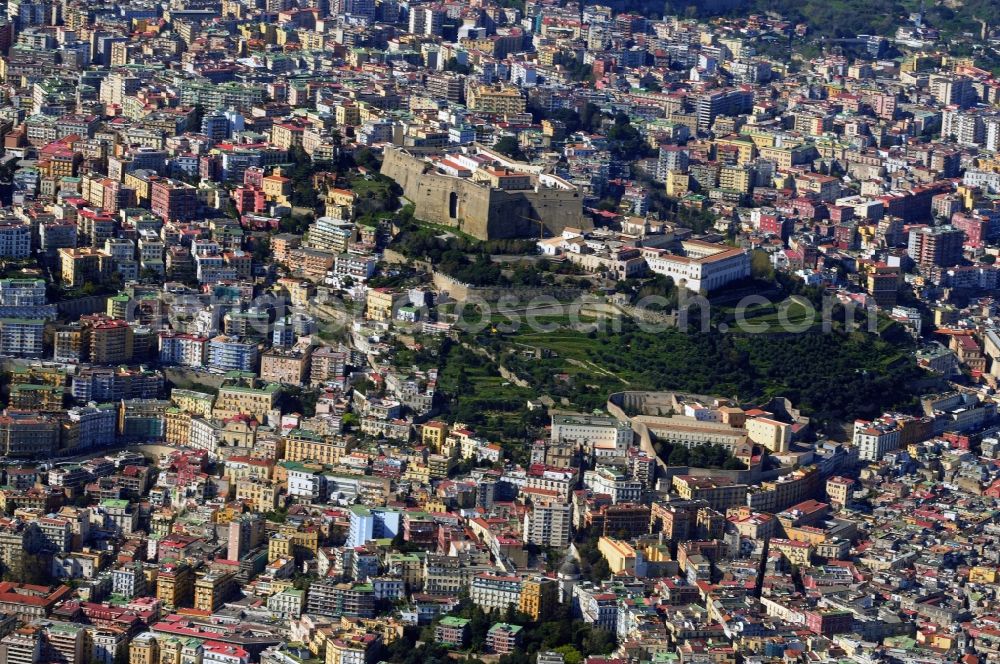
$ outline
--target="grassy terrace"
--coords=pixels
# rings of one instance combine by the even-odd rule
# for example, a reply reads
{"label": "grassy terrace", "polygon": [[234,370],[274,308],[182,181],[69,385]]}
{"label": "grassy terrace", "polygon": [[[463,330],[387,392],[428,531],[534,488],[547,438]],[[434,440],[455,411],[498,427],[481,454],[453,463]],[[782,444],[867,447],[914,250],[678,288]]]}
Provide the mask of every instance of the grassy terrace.
{"label": "grassy terrace", "polygon": [[783,302],[771,302],[767,304],[753,305],[745,309],[742,315],[742,321],[738,319],[735,307],[715,307],[716,315],[714,321],[716,325],[723,324],[729,329],[744,322],[752,327],[751,333],[776,333],[782,331],[782,327],[786,322],[797,328],[811,321],[810,329],[818,329],[821,324],[820,316],[818,312],[799,301],[790,299]]}
{"label": "grassy terrace", "polygon": [[538,395],[534,390],[520,387],[500,375],[498,365],[490,359],[459,344],[446,342],[441,353],[441,369],[438,379],[438,388],[447,398],[447,408],[452,419],[473,426],[480,435],[499,442],[512,451],[523,450],[529,423],[536,421],[538,413],[527,410],[527,401]]}
{"label": "grassy terrace", "polygon": [[[889,408],[911,408],[914,404],[906,388],[908,382],[922,375],[905,347],[861,332],[824,334],[815,329],[796,334],[684,333],[673,329],[646,333],[626,320],[620,333],[579,331],[566,328],[547,333],[522,329],[510,334],[484,332],[476,341],[499,355],[502,364],[530,383],[537,393],[565,399],[579,409],[601,408],[610,392],[626,389],[676,390],[730,396],[749,402],[784,395],[821,422],[832,424],[858,417],[872,417]],[[777,324],[777,312],[761,310],[752,322]],[[804,311],[790,307],[789,320],[801,322]]]}

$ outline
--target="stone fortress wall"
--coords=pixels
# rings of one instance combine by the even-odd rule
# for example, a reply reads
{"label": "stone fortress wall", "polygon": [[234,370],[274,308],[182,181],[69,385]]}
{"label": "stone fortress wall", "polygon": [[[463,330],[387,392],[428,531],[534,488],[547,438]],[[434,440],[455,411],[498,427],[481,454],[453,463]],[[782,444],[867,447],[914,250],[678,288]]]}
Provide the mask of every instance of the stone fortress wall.
{"label": "stone fortress wall", "polygon": [[527,190],[507,191],[492,188],[485,184],[434,172],[432,166],[415,153],[396,148],[386,148],[380,173],[395,180],[415,207],[415,217],[425,221],[455,228],[480,240],[537,237],[544,226],[546,236],[556,236],[568,227],[591,229],[591,222],[582,213],[582,194],[578,189],[540,186]]}

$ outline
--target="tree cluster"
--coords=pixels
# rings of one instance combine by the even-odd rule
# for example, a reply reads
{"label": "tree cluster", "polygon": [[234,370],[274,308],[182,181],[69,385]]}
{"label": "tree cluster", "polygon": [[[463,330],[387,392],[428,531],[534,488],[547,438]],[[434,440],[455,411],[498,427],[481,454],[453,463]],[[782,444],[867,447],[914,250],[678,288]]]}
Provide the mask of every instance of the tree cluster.
{"label": "tree cluster", "polygon": [[[670,330],[656,333],[641,331],[628,321],[620,333],[600,332],[590,335],[596,342],[588,345],[584,356],[577,343],[589,335],[563,331],[550,337],[551,347],[565,357],[585,359],[628,381],[629,389],[675,390],[703,394],[719,394],[750,402],[785,396],[821,424],[873,417],[889,409],[913,410],[916,404],[908,386],[922,376],[902,338],[876,338],[861,332],[845,333],[835,329],[829,333],[809,332],[790,334],[748,334]],[[567,369],[562,356],[525,359],[513,355],[507,363],[511,369],[532,382],[534,387],[554,396],[565,396],[578,406],[601,406],[609,391],[623,388],[620,379],[595,375],[579,381],[559,382],[552,377]],[[697,326],[697,311],[691,312],[692,326]]]}
{"label": "tree cluster", "polygon": [[742,470],[746,468],[744,464],[735,458],[724,446],[716,444],[700,445],[689,449],[683,445],[656,441],[654,444],[654,448],[658,455],[671,466],[688,466],[698,468],[704,468],[734,470]]}
{"label": "tree cluster", "polygon": [[647,157],[653,155],[653,150],[639,131],[632,125],[628,116],[623,113],[618,113],[615,117],[612,125],[607,132],[610,152],[615,158],[628,161]]}

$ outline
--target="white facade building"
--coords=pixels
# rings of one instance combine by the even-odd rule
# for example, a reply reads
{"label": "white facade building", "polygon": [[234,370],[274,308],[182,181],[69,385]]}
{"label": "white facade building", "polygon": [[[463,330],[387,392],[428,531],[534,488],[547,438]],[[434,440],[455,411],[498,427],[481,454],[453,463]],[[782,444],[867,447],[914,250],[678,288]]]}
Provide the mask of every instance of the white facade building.
{"label": "white facade building", "polygon": [[683,286],[689,290],[697,292],[712,292],[732,282],[750,278],[750,256],[746,250],[722,245],[691,240],[682,242],[683,256],[665,250],[649,247],[642,248],[642,254],[650,270],[654,273],[671,277],[678,287]]}
{"label": "white facade building", "polygon": [[887,453],[899,448],[901,431],[898,425],[860,420],[855,420],[852,442],[858,449],[859,459],[869,461],[880,461]]}
{"label": "white facade building", "polygon": [[630,424],[605,416],[573,415],[552,415],[551,441],[555,443],[571,442],[580,447],[587,453],[592,453],[598,456],[624,456],[625,452],[632,444],[633,434]]}
{"label": "white facade building", "polygon": [[564,548],[569,544],[572,516],[571,505],[552,502],[545,503],[535,503],[525,517],[523,532],[524,543],[543,547]]}

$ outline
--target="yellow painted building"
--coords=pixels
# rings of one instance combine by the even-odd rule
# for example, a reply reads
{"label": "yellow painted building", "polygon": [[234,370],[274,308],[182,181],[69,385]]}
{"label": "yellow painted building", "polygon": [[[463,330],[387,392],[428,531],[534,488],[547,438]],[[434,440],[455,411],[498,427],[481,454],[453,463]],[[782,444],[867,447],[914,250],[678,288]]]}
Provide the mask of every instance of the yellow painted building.
{"label": "yellow painted building", "polygon": [[268,201],[277,203],[281,205],[290,205],[289,195],[291,195],[292,183],[290,179],[282,174],[281,168],[276,168],[272,174],[262,178],[262,189]]}
{"label": "yellow painted building", "polygon": [[219,572],[211,571],[197,578],[194,584],[194,609],[214,612],[232,597],[237,587],[237,583],[233,572]]}
{"label": "yellow painted building", "polygon": [[279,486],[269,481],[255,478],[247,478],[236,481],[236,500],[248,502],[255,511],[264,513],[275,511],[278,505],[279,495]]}
{"label": "yellow painted building", "polygon": [[220,419],[226,419],[239,415],[248,415],[254,417],[259,422],[266,421],[268,414],[276,405],[281,387],[276,384],[268,384],[261,388],[255,388],[240,386],[225,386],[220,388],[213,409],[213,417]]}
{"label": "yellow painted building", "polygon": [[312,461],[326,465],[336,465],[348,451],[347,440],[339,438],[328,438],[308,431],[294,430],[285,437],[285,461]]}
{"label": "yellow painted building", "polygon": [[554,579],[540,576],[532,579],[525,579],[522,585],[522,592],[520,597],[519,610],[537,621],[544,615],[548,615],[558,600],[558,588]]}
{"label": "yellow painted building", "polygon": [[223,473],[223,476],[231,481],[237,481],[243,479],[249,479],[270,480],[273,474],[274,466],[273,462],[263,459],[248,457],[232,457],[226,460]]}
{"label": "yellow painted building", "polygon": [[357,105],[350,103],[346,103],[336,107],[335,111],[336,123],[340,126],[356,126],[361,124],[361,110]]}
{"label": "yellow painted building", "polygon": [[771,549],[779,551],[793,564],[799,566],[809,565],[814,548],[811,544],[804,542],[792,540],[772,538],[770,542]]}
{"label": "yellow painted building", "polygon": [[174,637],[170,637],[160,641],[159,646],[160,655],[159,664],[182,664],[182,653],[184,646],[184,641]]}
{"label": "yellow painted building", "polygon": [[16,410],[40,412],[49,412],[63,410],[64,388],[60,386],[42,385],[19,383],[11,384],[9,407]]}
{"label": "yellow painted building", "polygon": [[304,126],[297,124],[277,122],[272,126],[271,139],[272,144],[281,149],[288,150],[294,147],[301,147],[304,131]]}
{"label": "yellow painted building", "polygon": [[165,440],[168,444],[179,445],[185,445],[190,442],[190,435],[192,415],[177,408],[166,410],[164,415],[165,425]]}
{"label": "yellow painted building", "polygon": [[435,420],[424,424],[421,429],[421,443],[434,451],[439,451],[448,433],[448,426],[443,422]]}
{"label": "yellow painted building", "polygon": [[787,452],[791,441],[792,431],[791,425],[767,417],[755,417],[747,420],[745,424],[747,434],[751,441],[765,447],[773,452],[780,453]]}
{"label": "yellow painted building", "polygon": [[128,664],[159,664],[159,648],[157,640],[151,633],[147,632],[138,635],[132,640],[129,646],[129,655]]}
{"label": "yellow painted building", "polygon": [[369,652],[381,643],[381,639],[374,635],[369,635],[365,633],[355,633],[353,634],[341,634],[327,640],[325,658],[325,664],[361,664],[367,661]]}
{"label": "yellow painted building", "polygon": [[467,92],[467,107],[471,110],[482,112],[500,114],[511,114],[524,113],[526,106],[526,100],[518,88],[511,86],[494,86],[486,84],[471,85]]}
{"label": "yellow painted building", "polygon": [[752,140],[746,137],[738,137],[734,136],[717,139],[714,143],[717,146],[737,148],[738,152],[738,165],[745,165],[751,163],[756,156],[757,152],[756,146]]}
{"label": "yellow painted building", "polygon": [[751,188],[751,169],[744,166],[725,166],[720,169],[720,188],[736,191],[742,193],[748,193]]}
{"label": "yellow painted building", "polygon": [[307,549],[315,554],[319,549],[319,529],[314,526],[298,526],[290,524],[284,524],[279,531],[290,538],[293,547],[298,546]]}
{"label": "yellow painted building", "polygon": [[293,554],[292,538],[283,533],[276,533],[270,539],[268,545],[268,561],[272,562],[279,559],[284,559],[291,558]]}
{"label": "yellow painted building", "polygon": [[430,469],[428,465],[421,463],[409,463],[406,468],[403,475],[403,480],[421,484],[429,484],[431,477]]}
{"label": "yellow painted building", "polygon": [[157,598],[161,600],[168,609],[173,609],[190,605],[193,599],[194,581],[194,572],[186,562],[164,564],[159,570],[157,577]]}
{"label": "yellow painted building", "polygon": [[87,281],[99,281],[107,274],[110,268],[111,260],[110,256],[95,248],[88,247],[84,248],[59,248],[60,268],[61,283],[75,287],[81,286]]}
{"label": "yellow painted building", "polygon": [[207,418],[211,417],[213,403],[214,399],[213,395],[197,391],[180,389],[175,388],[171,392],[170,398],[173,403],[182,410],[197,416]]}
{"label": "yellow painted building", "polygon": [[134,189],[137,204],[148,204],[151,199],[151,182],[149,178],[144,176],[138,176],[131,172],[127,172],[124,176],[124,186]]}
{"label": "yellow painted building", "polygon": [[826,542],[829,538],[826,531],[818,528],[808,526],[796,527],[788,525],[783,528],[788,539],[808,544],[815,547]]}
{"label": "yellow painted building", "polygon": [[673,487],[683,500],[706,500],[714,510],[723,512],[730,507],[744,503],[746,498],[747,486],[743,484],[734,484],[726,478],[706,478],[690,476],[678,475],[673,477]]}
{"label": "yellow painted building", "polygon": [[676,171],[672,171],[667,174],[665,186],[667,195],[676,198],[686,195],[690,190],[690,175]]}
{"label": "yellow painted building", "polygon": [[279,280],[278,284],[287,291],[290,300],[293,306],[304,307],[308,306],[310,300],[315,293],[315,286],[310,282],[303,280],[288,277]]}
{"label": "yellow painted building", "polygon": [[975,566],[969,570],[969,575],[968,579],[969,583],[992,584],[996,583],[998,578],[997,569],[993,567]]}
{"label": "yellow painted building", "polygon": [[386,288],[374,288],[367,291],[366,300],[366,315],[368,319],[378,322],[391,322],[397,309],[407,301],[408,295],[402,292]]}
{"label": "yellow painted building", "polygon": [[626,542],[605,536],[599,538],[598,549],[607,561],[612,573],[615,574],[626,571],[634,574],[637,556],[634,548]]}

